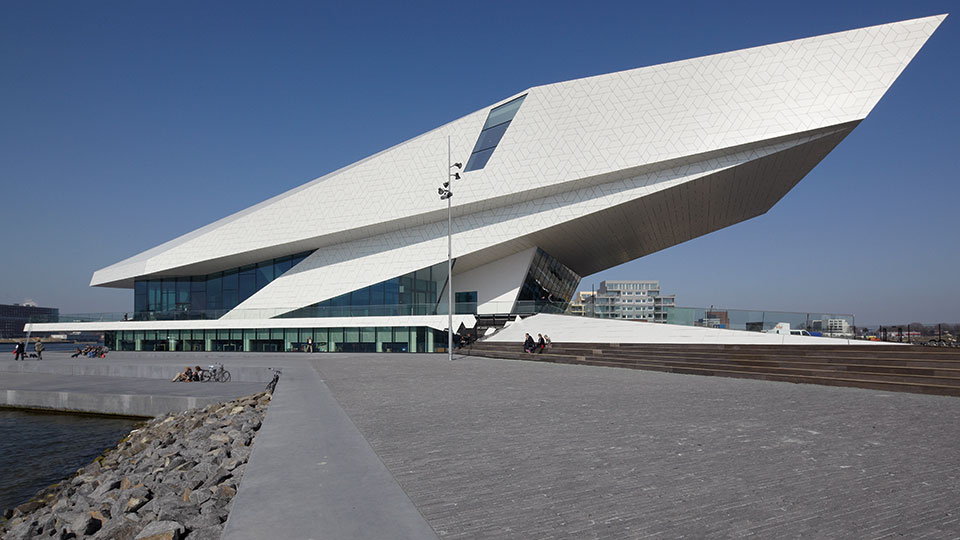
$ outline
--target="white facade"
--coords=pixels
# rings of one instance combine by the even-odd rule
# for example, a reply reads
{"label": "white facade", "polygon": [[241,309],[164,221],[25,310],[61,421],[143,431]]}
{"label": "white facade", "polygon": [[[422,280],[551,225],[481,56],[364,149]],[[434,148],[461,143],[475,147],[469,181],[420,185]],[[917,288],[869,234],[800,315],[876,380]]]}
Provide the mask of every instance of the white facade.
{"label": "white facade", "polygon": [[[530,302],[569,302],[573,290],[561,294],[543,281],[563,269],[563,283],[634,259],[765,213],[864,119],[943,20],[941,15],[825,35],[531,88],[226,218],[95,272],[91,286],[133,288],[136,280],[184,280],[298,253],[310,254],[253,293],[224,304],[223,320],[266,320],[330,300],[447,261],[447,207],[436,195],[437,186],[448,177],[448,138],[454,160],[466,163],[492,131],[483,129],[502,105],[523,98],[482,168],[465,171],[452,185],[454,292],[471,300],[477,313],[512,313],[536,283],[538,297]],[[533,275],[541,252],[550,257],[539,278]],[[437,313],[445,313],[445,280],[440,295]]]}

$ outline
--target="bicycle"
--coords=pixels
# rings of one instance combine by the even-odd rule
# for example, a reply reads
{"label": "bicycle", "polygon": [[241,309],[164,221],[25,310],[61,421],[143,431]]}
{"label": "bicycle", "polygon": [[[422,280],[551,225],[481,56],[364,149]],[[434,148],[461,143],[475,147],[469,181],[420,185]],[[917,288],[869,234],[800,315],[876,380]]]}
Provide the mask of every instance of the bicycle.
{"label": "bicycle", "polygon": [[273,369],[270,370],[274,373],[273,378],[268,384],[265,390],[271,394],[273,394],[274,391],[279,380],[279,378],[282,373],[282,369],[279,368]]}
{"label": "bicycle", "polygon": [[210,365],[208,370],[204,370],[201,375],[201,382],[209,382],[211,381],[224,383],[231,381],[231,375],[229,371],[225,370],[222,363],[214,365]]}

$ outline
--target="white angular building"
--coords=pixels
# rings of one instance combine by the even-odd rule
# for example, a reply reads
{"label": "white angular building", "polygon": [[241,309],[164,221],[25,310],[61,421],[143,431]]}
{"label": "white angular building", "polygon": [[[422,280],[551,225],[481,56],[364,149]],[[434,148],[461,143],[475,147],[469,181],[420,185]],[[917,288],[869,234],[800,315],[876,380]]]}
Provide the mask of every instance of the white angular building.
{"label": "white angular building", "polygon": [[448,154],[465,165],[452,185],[452,243],[456,322],[472,326],[473,314],[564,312],[581,278],[767,212],[864,119],[943,20],[941,15],[865,28],[530,88],[426,133],[197,230],[95,272],[90,285],[133,289],[133,322],[34,325],[37,330],[107,330],[108,345],[128,349],[274,350],[295,348],[309,338],[331,350],[436,350],[432,335],[447,327],[447,205],[436,196],[438,186],[448,178]]}

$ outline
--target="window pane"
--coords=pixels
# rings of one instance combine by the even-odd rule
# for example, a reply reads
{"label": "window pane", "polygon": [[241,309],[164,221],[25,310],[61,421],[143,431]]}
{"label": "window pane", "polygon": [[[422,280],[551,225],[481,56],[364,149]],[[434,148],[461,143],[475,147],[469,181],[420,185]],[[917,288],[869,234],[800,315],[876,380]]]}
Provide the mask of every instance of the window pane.
{"label": "window pane", "polygon": [[238,271],[234,269],[224,272],[222,280],[222,287],[224,291],[229,291],[227,290],[236,291],[238,288]]}
{"label": "window pane", "polygon": [[222,309],[222,284],[221,273],[216,273],[208,275],[207,284],[207,295],[206,302],[208,310],[218,310]]}
{"label": "window pane", "polygon": [[466,166],[465,171],[469,171],[481,169],[486,165],[492,154],[495,147],[472,154]]}
{"label": "window pane", "polygon": [[235,308],[239,303],[237,290],[223,290],[221,309],[225,310],[229,310]]}
{"label": "window pane", "polygon": [[509,121],[497,126],[484,130],[481,134],[475,146],[474,151],[475,152],[495,147],[500,141],[509,125]]}
{"label": "window pane", "polygon": [[257,263],[256,276],[256,286],[257,290],[261,289],[271,282],[274,278],[274,266],[271,260],[266,262]]}
{"label": "window pane", "polygon": [[275,274],[274,278],[281,276],[285,272],[291,268],[292,264],[292,257],[283,257],[285,258],[276,259],[274,266],[275,270]]}
{"label": "window pane", "polygon": [[240,302],[241,302],[252,296],[257,289],[256,284],[256,266],[251,266],[241,269],[238,278],[238,297]]}
{"label": "window pane", "polygon": [[365,343],[374,343],[376,340],[376,332],[375,328],[370,327],[366,327],[361,329],[360,336],[360,342]]}
{"label": "window pane", "polygon": [[190,278],[179,278],[177,281],[177,285],[176,302],[178,311],[184,311],[189,309],[190,299],[190,289],[191,285]]}
{"label": "window pane", "polygon": [[484,126],[484,129],[512,120],[526,97],[526,95],[517,98],[496,108],[492,109]]}
{"label": "window pane", "polygon": [[344,341],[348,343],[359,343],[359,328],[344,328]]}

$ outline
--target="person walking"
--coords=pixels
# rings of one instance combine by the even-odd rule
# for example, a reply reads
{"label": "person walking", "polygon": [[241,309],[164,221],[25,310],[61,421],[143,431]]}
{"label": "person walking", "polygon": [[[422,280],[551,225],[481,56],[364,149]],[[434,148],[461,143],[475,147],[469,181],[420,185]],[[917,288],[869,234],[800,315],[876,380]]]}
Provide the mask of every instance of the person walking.
{"label": "person walking", "polygon": [[308,337],[307,343],[306,352],[311,353],[313,353],[313,339],[312,337]]}
{"label": "person walking", "polygon": [[36,354],[37,354],[38,361],[43,359],[42,358],[42,353],[45,347],[44,346],[41,340],[38,337],[38,339],[34,346]]}
{"label": "person walking", "polygon": [[15,357],[15,361],[19,361],[23,352],[22,346],[19,342],[15,344],[15,349],[14,353]]}

